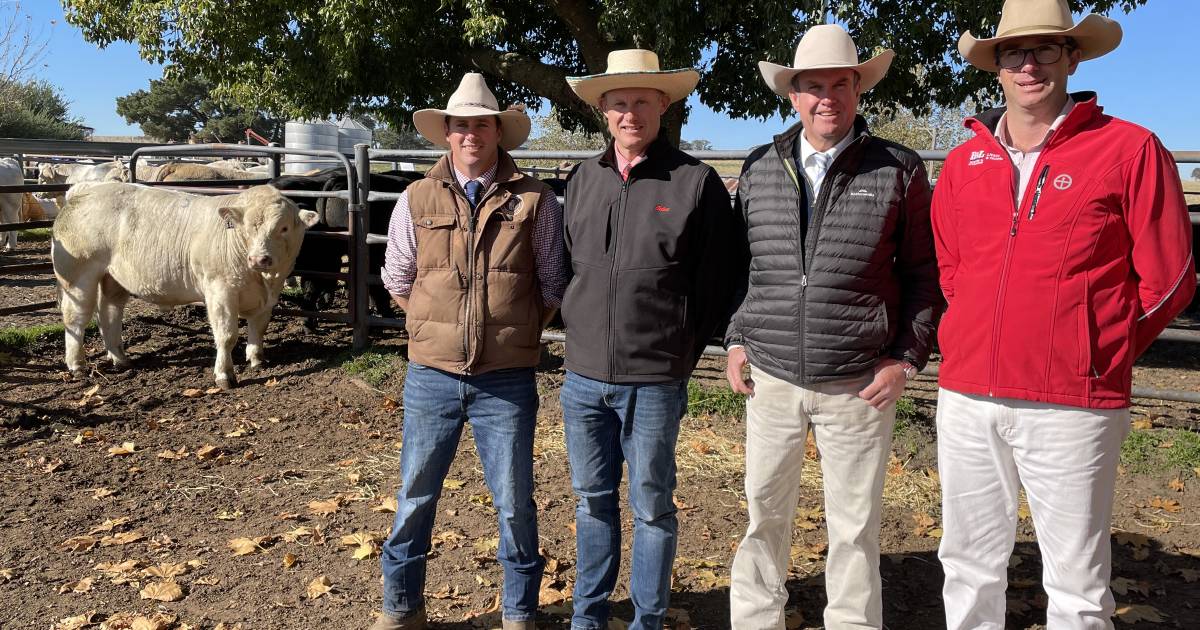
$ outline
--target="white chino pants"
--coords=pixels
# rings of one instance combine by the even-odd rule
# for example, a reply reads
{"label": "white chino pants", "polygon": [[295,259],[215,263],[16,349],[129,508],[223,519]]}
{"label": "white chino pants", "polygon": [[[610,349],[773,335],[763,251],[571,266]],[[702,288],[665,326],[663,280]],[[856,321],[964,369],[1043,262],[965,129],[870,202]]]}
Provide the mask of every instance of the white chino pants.
{"label": "white chino pants", "polygon": [[943,592],[948,630],[1004,629],[1008,562],[1014,547],[1019,485],[1025,488],[1043,562],[1043,585],[1048,596],[1047,630],[1111,629],[1114,600],[1109,588],[1111,565],[1110,524],[1119,448],[1130,428],[1130,409],[1102,410],[971,395],[940,389],[936,414],[939,466],[943,497],[943,536],[938,554],[946,574]]}
{"label": "white chino pants", "polygon": [[736,630],[783,630],[792,531],[799,494],[807,431],[811,425],[821,458],[829,546],[825,576],[828,604],[823,615],[826,629],[882,628],[881,586],[879,572],[879,540],[882,491],[895,418],[895,404],[879,412],[856,394],[872,380],[871,373],[849,379],[800,387],[751,368],[756,394],[747,400],[745,485],[749,516],[748,530],[738,549],[731,570],[731,626]]}

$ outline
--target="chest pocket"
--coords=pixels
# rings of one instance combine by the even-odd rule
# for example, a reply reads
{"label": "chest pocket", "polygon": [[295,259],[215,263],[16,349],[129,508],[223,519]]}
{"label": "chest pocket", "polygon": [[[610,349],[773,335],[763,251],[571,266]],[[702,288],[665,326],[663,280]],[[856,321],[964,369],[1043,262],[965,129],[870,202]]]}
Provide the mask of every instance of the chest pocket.
{"label": "chest pocket", "polygon": [[456,217],[452,215],[425,215],[414,220],[414,233],[417,245],[417,263],[418,269],[448,269],[453,267],[451,261],[455,251],[458,231]]}
{"label": "chest pocket", "polygon": [[[1025,192],[1021,221],[1026,232],[1037,233],[1051,231],[1078,216],[1082,210],[1084,219],[1102,217],[1116,208],[1106,197],[1093,197],[1095,179],[1080,170],[1071,173],[1063,164],[1043,163],[1039,171],[1034,173]],[[1039,179],[1042,183],[1039,195],[1038,188]],[[1029,210],[1036,199],[1036,206]],[[1043,172],[1046,178],[1040,179]]]}
{"label": "chest pocket", "polygon": [[512,197],[489,215],[488,222],[483,234],[483,242],[487,242],[486,255],[487,268],[493,270],[526,273],[533,271],[534,265],[533,241],[536,218],[536,205],[522,195]]}

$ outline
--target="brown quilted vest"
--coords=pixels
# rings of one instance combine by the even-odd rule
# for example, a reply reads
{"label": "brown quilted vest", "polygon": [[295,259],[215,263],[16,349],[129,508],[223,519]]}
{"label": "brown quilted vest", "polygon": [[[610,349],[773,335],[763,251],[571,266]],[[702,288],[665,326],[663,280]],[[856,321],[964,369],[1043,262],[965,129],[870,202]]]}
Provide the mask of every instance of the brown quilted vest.
{"label": "brown quilted vest", "polygon": [[537,366],[540,359],[540,333],[544,306],[535,267],[533,237],[540,196],[549,186],[520,172],[509,155],[501,150],[494,183],[484,192],[474,214],[474,232],[470,231],[473,214],[446,155],[420,180],[406,188],[415,233],[417,274],[409,300],[406,324],[409,335],[409,360],[453,373],[474,374],[509,368]]}

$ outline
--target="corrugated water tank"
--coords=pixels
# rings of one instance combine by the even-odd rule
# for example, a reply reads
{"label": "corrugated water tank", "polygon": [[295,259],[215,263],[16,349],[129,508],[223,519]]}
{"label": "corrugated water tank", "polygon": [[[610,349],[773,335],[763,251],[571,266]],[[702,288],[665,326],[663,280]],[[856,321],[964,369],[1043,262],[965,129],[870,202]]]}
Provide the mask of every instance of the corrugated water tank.
{"label": "corrugated water tank", "polygon": [[339,151],[344,154],[349,155],[353,155],[354,145],[359,144],[372,144],[373,140],[373,131],[369,128],[349,118],[343,118],[337,126]]}
{"label": "corrugated water tank", "polygon": [[[329,121],[312,119],[306,120],[288,121],[285,125],[285,147],[292,149],[339,151],[339,136],[338,127]],[[308,156],[288,155],[285,159],[285,173],[300,173],[314,169],[325,168],[335,165],[336,161]]]}

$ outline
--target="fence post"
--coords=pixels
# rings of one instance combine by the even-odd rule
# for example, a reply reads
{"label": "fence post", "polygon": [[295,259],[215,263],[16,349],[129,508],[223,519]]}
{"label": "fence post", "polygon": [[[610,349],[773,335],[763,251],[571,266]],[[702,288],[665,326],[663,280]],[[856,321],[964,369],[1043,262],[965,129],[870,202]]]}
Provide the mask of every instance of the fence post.
{"label": "fence post", "polygon": [[[270,165],[269,169],[271,180],[279,177],[281,173],[281,154],[273,153],[270,157]],[[279,144],[275,142],[271,142],[266,146],[278,148]]]}
{"label": "fence post", "polygon": [[369,319],[370,311],[367,288],[370,275],[367,236],[369,232],[369,220],[370,162],[367,144],[356,144],[354,148],[357,179],[356,190],[351,190],[350,209],[350,251],[351,255],[350,276],[350,290],[353,337],[352,346],[354,350],[361,350],[369,344]]}

